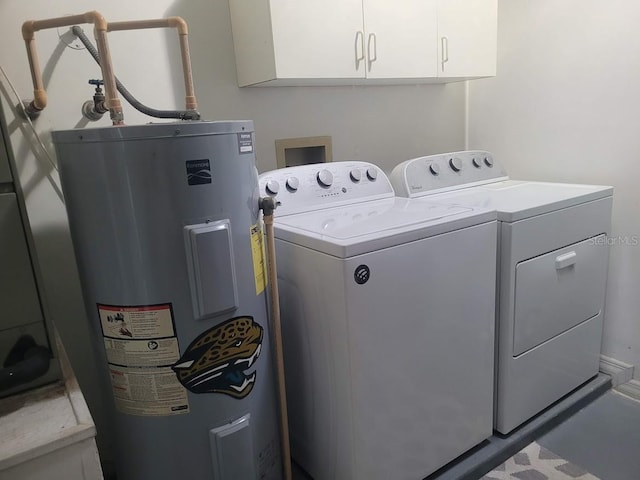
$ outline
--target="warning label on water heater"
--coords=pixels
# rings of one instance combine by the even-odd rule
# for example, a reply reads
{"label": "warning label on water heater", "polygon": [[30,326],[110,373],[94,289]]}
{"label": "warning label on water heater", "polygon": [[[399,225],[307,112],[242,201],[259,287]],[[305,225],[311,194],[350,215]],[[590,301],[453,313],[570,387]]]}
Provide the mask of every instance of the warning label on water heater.
{"label": "warning label on water heater", "polygon": [[176,335],[171,303],[156,305],[142,305],[130,306],[97,304],[107,360],[116,404],[119,411],[127,414],[160,416],[189,413],[187,394],[170,367],[180,358],[178,340]]}

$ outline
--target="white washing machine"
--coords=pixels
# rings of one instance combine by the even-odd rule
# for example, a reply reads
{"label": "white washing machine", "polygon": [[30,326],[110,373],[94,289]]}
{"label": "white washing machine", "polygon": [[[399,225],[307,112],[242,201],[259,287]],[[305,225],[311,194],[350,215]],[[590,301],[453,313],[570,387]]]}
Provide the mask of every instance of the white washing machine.
{"label": "white washing machine", "polygon": [[497,368],[495,429],[506,434],[598,373],[608,261],[607,235],[610,230],[613,188],[605,186],[518,181],[510,180],[504,169],[488,151],[465,151],[422,157],[406,161],[395,167],[390,176],[397,194],[404,197],[421,198],[457,206],[480,207],[496,209],[498,218],[497,337]]}
{"label": "white washing machine", "polygon": [[292,456],[315,480],[416,480],[424,477],[492,435],[493,385],[496,212],[481,208],[442,205],[397,198],[386,175],[377,166],[362,162],[336,162],[295,167],[269,172],[260,176],[260,195],[274,195],[280,204],[275,213],[275,226]]}

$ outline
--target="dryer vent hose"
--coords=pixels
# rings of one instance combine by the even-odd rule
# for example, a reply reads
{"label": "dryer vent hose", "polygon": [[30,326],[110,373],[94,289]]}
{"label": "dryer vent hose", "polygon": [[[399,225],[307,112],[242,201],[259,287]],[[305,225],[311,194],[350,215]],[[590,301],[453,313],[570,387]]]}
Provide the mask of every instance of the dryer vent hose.
{"label": "dryer vent hose", "polygon": [[0,372],[0,392],[11,389],[17,386],[34,380],[46,374],[49,369],[50,363],[52,356],[48,348],[36,344],[35,340],[30,335],[23,335],[18,340],[9,353]]}

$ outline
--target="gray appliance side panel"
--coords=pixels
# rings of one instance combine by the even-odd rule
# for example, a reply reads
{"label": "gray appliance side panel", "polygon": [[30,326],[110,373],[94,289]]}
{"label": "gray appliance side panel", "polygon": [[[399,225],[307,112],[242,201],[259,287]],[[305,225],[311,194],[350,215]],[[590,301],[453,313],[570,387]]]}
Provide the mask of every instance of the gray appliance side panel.
{"label": "gray appliance side panel", "polygon": [[1,227],[0,242],[0,303],[2,310],[0,317],[0,331],[22,325],[43,321],[36,284],[33,275],[30,257],[19,211],[16,194],[12,193],[0,194],[0,223]]}
{"label": "gray appliance side panel", "polygon": [[49,364],[49,370],[42,376],[34,380],[0,392],[0,396],[6,396],[52,382],[60,377],[60,369],[55,348],[51,343],[46,329],[26,236],[20,214],[17,194],[13,193],[0,194],[0,360],[0,367],[10,350],[22,335],[30,335],[37,344],[48,348],[52,351],[53,357]]}
{"label": "gray appliance side panel", "polygon": [[9,163],[8,150],[8,142],[5,138],[4,128],[2,128],[4,120],[2,117],[3,113],[2,111],[2,107],[0,104],[0,184],[5,183],[9,183],[13,181],[13,179]]}
{"label": "gray appliance side panel", "polygon": [[[61,374],[56,345],[50,334],[55,329],[47,311],[42,280],[21,186],[18,179],[12,179],[12,170],[16,171],[10,141],[6,126],[2,103],[0,101],[0,195],[3,191],[13,196],[14,201],[3,200],[5,207],[11,205],[0,220],[0,243],[6,242],[14,243],[18,250],[14,251],[5,244],[1,247],[0,256],[8,256],[9,268],[3,258],[2,263],[5,273],[12,272],[15,267],[20,268],[16,275],[18,281],[7,288],[0,288],[0,298],[4,295],[9,298],[0,300],[0,304],[15,305],[16,301],[26,303],[17,316],[9,313],[0,315],[0,330],[9,349],[22,334],[32,335],[38,344],[48,347],[53,355],[48,372],[40,378],[2,393],[8,395],[49,383],[61,377]],[[3,361],[8,350],[3,345],[0,349],[0,361]],[[3,330],[8,324],[19,324],[10,330]],[[29,320],[38,322],[25,325]],[[0,271],[0,278],[4,275]]]}

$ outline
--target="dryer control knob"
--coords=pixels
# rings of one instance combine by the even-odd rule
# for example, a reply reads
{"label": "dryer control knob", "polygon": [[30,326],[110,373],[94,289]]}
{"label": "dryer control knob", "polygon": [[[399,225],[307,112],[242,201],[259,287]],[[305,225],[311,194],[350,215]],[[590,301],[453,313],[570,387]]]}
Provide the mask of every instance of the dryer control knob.
{"label": "dryer control knob", "polygon": [[327,187],[331,186],[333,182],[333,177],[332,173],[328,170],[327,169],[323,169],[317,173],[317,181],[320,186]]}
{"label": "dryer control knob", "polygon": [[457,172],[461,171],[462,167],[462,163],[460,159],[456,157],[454,157],[449,160],[449,164],[452,170],[456,172]]}
{"label": "dryer control knob", "polygon": [[268,180],[266,184],[266,189],[267,193],[273,195],[277,195],[280,189],[280,187],[279,183],[275,180]]}
{"label": "dryer control knob", "polygon": [[369,180],[374,181],[377,179],[378,172],[376,168],[371,167],[367,169],[366,173]]}
{"label": "dryer control knob", "polygon": [[484,163],[489,167],[493,167],[494,163],[493,158],[489,156],[484,158]]}
{"label": "dryer control knob", "polygon": [[440,171],[440,168],[438,164],[433,163],[429,166],[429,170],[431,174],[435,176],[439,175]]}
{"label": "dryer control knob", "polygon": [[361,180],[362,174],[360,170],[358,169],[353,169],[352,171],[351,169],[350,176],[351,180],[355,183],[359,182]]}
{"label": "dryer control knob", "polygon": [[475,157],[473,157],[472,162],[473,166],[477,168],[481,168],[482,165],[481,160]]}
{"label": "dryer control knob", "polygon": [[296,192],[299,186],[299,181],[297,177],[289,177],[286,181],[286,187],[290,190]]}

